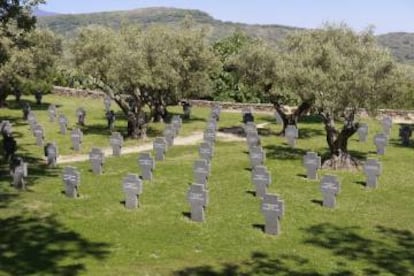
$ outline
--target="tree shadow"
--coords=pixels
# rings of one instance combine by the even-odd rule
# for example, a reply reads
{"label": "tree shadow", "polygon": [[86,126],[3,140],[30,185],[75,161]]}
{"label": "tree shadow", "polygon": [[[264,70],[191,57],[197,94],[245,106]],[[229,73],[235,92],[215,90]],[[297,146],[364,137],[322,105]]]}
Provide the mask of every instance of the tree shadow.
{"label": "tree shadow", "polygon": [[309,115],[307,116],[301,116],[298,121],[300,122],[298,123],[311,124],[318,124],[322,123],[322,120],[320,116],[318,115]]}
{"label": "tree shadow", "polygon": [[222,127],[217,130],[220,132],[222,132],[228,134],[232,134],[240,137],[244,137],[246,136],[244,130],[241,126],[233,126],[229,127]]}
{"label": "tree shadow", "polygon": [[394,139],[390,139],[389,144],[390,145],[395,146],[393,147],[406,148],[414,148],[414,144],[411,139],[409,145],[404,145],[403,146],[402,141],[401,139],[397,139],[393,138]]}
{"label": "tree shadow", "polygon": [[[30,99],[24,98],[26,99],[21,99],[20,103],[14,100],[10,100],[6,101],[7,105],[8,108],[12,110],[22,110],[24,102],[25,103],[29,103],[31,108],[31,110],[36,111],[42,110],[40,111],[48,110],[50,104],[52,104],[53,103],[42,101],[43,102],[39,105],[37,105],[35,99]],[[58,108],[62,106],[63,105],[55,104],[56,108]]]}
{"label": "tree shadow", "polygon": [[365,237],[358,233],[360,229],[359,227],[344,227],[338,226],[328,223],[325,223],[312,226],[304,230],[309,236],[305,243],[331,251],[335,255],[348,259],[350,261],[364,262],[369,265],[363,270],[369,275],[375,275],[387,273],[395,275],[414,275],[414,234],[408,230],[402,230],[381,226],[376,226],[375,232],[380,238]]}
{"label": "tree shadow", "polygon": [[308,128],[304,127],[300,127],[299,130],[299,139],[304,139],[313,138],[319,136],[325,136],[325,131],[321,130],[322,129]]}
{"label": "tree shadow", "polygon": [[46,217],[35,217],[14,216],[0,219],[0,242],[2,249],[0,252],[0,272],[12,275],[27,275],[31,274],[44,275],[78,275],[81,271],[86,271],[86,267],[82,260],[92,258],[103,261],[109,253],[108,248],[110,244],[99,242],[91,242],[84,238],[79,234],[67,228],[60,223],[52,216]]}
{"label": "tree shadow", "polygon": [[291,160],[298,159],[302,159],[304,155],[305,155],[307,151],[303,149],[299,148],[295,148],[276,145],[267,145],[264,147],[266,151],[266,158],[270,159]]}

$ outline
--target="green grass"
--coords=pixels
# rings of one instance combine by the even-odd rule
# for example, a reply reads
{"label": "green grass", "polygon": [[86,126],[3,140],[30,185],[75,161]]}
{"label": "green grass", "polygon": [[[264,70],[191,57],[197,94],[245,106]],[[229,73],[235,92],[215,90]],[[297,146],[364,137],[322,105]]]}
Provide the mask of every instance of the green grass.
{"label": "green grass", "polygon": [[[264,220],[259,208],[260,200],[252,196],[247,148],[244,142],[217,142],[209,186],[210,201],[207,210],[205,223],[192,223],[186,215],[190,208],[186,201],[186,192],[192,180],[192,166],[197,157],[197,146],[175,146],[168,153],[165,161],[157,163],[153,182],[144,182],[144,190],[140,199],[142,206],[136,210],[126,210],[122,204],[123,196],[121,185],[122,178],[129,172],[138,173],[137,154],[107,159],[104,167],[105,173],[100,176],[93,175],[88,162],[72,164],[81,171],[80,199],[70,200],[62,194],[61,166],[54,170],[46,169],[38,162],[31,167],[33,172],[27,192],[16,192],[9,186],[9,177],[0,178],[1,199],[0,206],[0,275],[74,275],[78,273],[85,275],[258,275],[414,275],[414,193],[413,148],[402,148],[393,139],[381,160],[383,164],[383,173],[378,190],[368,190],[360,183],[364,181],[363,172],[320,172],[337,174],[341,180],[342,191],[337,200],[338,206],[333,210],[322,208],[319,203],[321,196],[318,182],[303,179],[302,156],[308,149],[324,153],[326,148],[322,125],[311,120],[299,124],[301,138],[295,150],[288,148],[283,138],[274,135],[281,127],[270,123],[263,132],[262,141],[267,153],[266,165],[272,173],[270,192],[279,194],[286,203],[286,212],[282,222],[282,234],[276,237],[265,235],[261,230]],[[87,121],[101,128],[106,123],[102,118],[103,104],[92,100],[81,100],[46,96],[46,102],[62,102],[60,109],[74,116],[75,105],[82,102],[88,110]],[[381,128],[377,122],[368,119],[370,127],[369,142],[362,144],[353,139],[349,142],[351,150],[362,158],[375,156],[372,136]],[[15,131],[21,134],[19,152],[30,152],[35,162],[42,151],[34,145],[34,137],[29,136],[25,125],[18,119]],[[204,128],[208,110],[193,108],[197,119],[183,125],[182,133],[186,135]],[[241,114],[223,113],[220,128],[240,125]],[[97,133],[94,137],[84,136],[93,145],[107,145],[107,133]],[[20,110],[4,110],[0,113],[14,118],[21,117]],[[69,140],[61,138],[61,151],[71,153]],[[273,120],[269,115],[257,115],[257,123]],[[46,111],[36,111],[40,122],[47,122]],[[59,139],[60,134],[52,132],[47,134],[54,139]],[[396,125],[391,136],[397,137]]]}

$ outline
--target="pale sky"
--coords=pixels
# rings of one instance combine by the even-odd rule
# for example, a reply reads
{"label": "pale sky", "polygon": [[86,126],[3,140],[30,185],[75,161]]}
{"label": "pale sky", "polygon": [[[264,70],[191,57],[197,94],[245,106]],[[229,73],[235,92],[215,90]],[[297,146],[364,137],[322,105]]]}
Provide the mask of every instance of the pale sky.
{"label": "pale sky", "polygon": [[359,32],[370,25],[375,25],[375,33],[379,34],[389,32],[414,32],[414,0],[48,0],[46,5],[42,5],[40,8],[49,11],[61,13],[86,13],[102,11],[125,10],[147,7],[170,7],[194,9],[205,11],[215,18],[226,21],[254,24],[275,24],[309,28],[319,27],[325,22],[344,22]]}

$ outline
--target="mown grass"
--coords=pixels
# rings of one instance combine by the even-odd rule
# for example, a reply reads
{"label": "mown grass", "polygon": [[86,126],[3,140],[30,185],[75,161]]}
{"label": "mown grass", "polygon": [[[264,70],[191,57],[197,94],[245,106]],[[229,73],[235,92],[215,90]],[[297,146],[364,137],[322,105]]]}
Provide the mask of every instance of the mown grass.
{"label": "mown grass", "polygon": [[[153,182],[144,182],[144,190],[140,199],[142,206],[136,210],[126,210],[122,204],[123,196],[121,185],[122,178],[129,172],[139,173],[136,154],[106,159],[104,175],[93,176],[88,162],[72,164],[81,171],[80,199],[70,200],[62,194],[61,166],[54,170],[44,168],[35,158],[40,158],[41,150],[34,145],[34,137],[29,135],[26,125],[17,120],[16,132],[21,134],[19,152],[31,152],[35,163],[27,192],[15,192],[9,185],[9,177],[3,176],[0,180],[1,193],[0,214],[0,274],[23,275],[35,274],[100,275],[285,275],[414,275],[414,202],[412,198],[414,190],[413,149],[401,147],[395,139],[391,141],[385,156],[379,158],[384,166],[378,190],[367,190],[363,185],[364,177],[362,172],[338,172],[324,171],[320,173],[334,173],[341,178],[342,191],[337,200],[338,206],[332,210],[320,207],[321,195],[318,182],[305,180],[303,176],[302,155],[310,149],[324,154],[326,148],[322,125],[316,121],[309,120],[299,123],[300,137],[296,149],[290,149],[282,138],[275,135],[281,127],[271,123],[261,131],[263,145],[267,152],[266,164],[272,174],[271,192],[279,194],[286,203],[286,212],[282,222],[282,234],[276,237],[265,235],[261,230],[264,220],[259,208],[261,201],[253,196],[246,145],[242,142],[217,142],[209,185],[209,203],[204,224],[193,223],[188,218],[189,207],[186,201],[186,192],[192,180],[192,164],[198,158],[197,146],[174,146],[168,153],[165,161],[157,163]],[[349,144],[354,154],[362,158],[376,157],[372,137],[381,127],[374,120],[367,120],[370,126],[369,143],[359,143],[353,138]],[[92,100],[81,100],[90,110],[86,121],[101,127],[105,124],[102,104]],[[183,125],[182,134],[186,135],[204,128],[208,109],[193,108],[197,119]],[[49,96],[44,101],[61,101],[61,110],[73,115],[79,100]],[[219,127],[239,126],[241,116],[237,113],[223,113]],[[95,145],[107,145],[107,133],[101,133],[94,136],[85,135],[85,140]],[[60,141],[63,152],[71,153],[69,140],[52,131],[48,135]],[[20,110],[2,110],[1,112],[12,118],[21,118]],[[38,110],[38,120],[47,124],[47,111]],[[257,122],[270,122],[274,119],[269,115],[258,115]],[[393,128],[392,137],[397,137],[397,127]]]}

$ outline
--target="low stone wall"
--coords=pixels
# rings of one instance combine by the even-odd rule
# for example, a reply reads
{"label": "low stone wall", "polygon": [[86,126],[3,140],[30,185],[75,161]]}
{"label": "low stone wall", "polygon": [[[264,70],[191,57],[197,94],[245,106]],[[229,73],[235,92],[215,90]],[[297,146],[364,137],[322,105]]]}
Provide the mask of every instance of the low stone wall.
{"label": "low stone wall", "polygon": [[[218,102],[202,100],[190,100],[191,105],[197,107],[210,107],[216,104],[220,104],[224,110],[241,111],[245,107],[252,107],[254,111],[259,112],[266,112],[273,113],[275,112],[274,108],[272,104],[239,103],[229,102]],[[54,86],[53,93],[64,96],[75,97],[103,98],[106,94],[101,91],[91,90],[83,90],[64,87]],[[403,110],[383,109],[379,109],[378,112],[378,118],[384,115],[388,115],[399,121],[410,121],[414,122],[414,110]],[[361,110],[360,113],[362,116],[366,115],[365,110]],[[289,113],[288,109],[293,109],[296,107],[285,107]]]}

